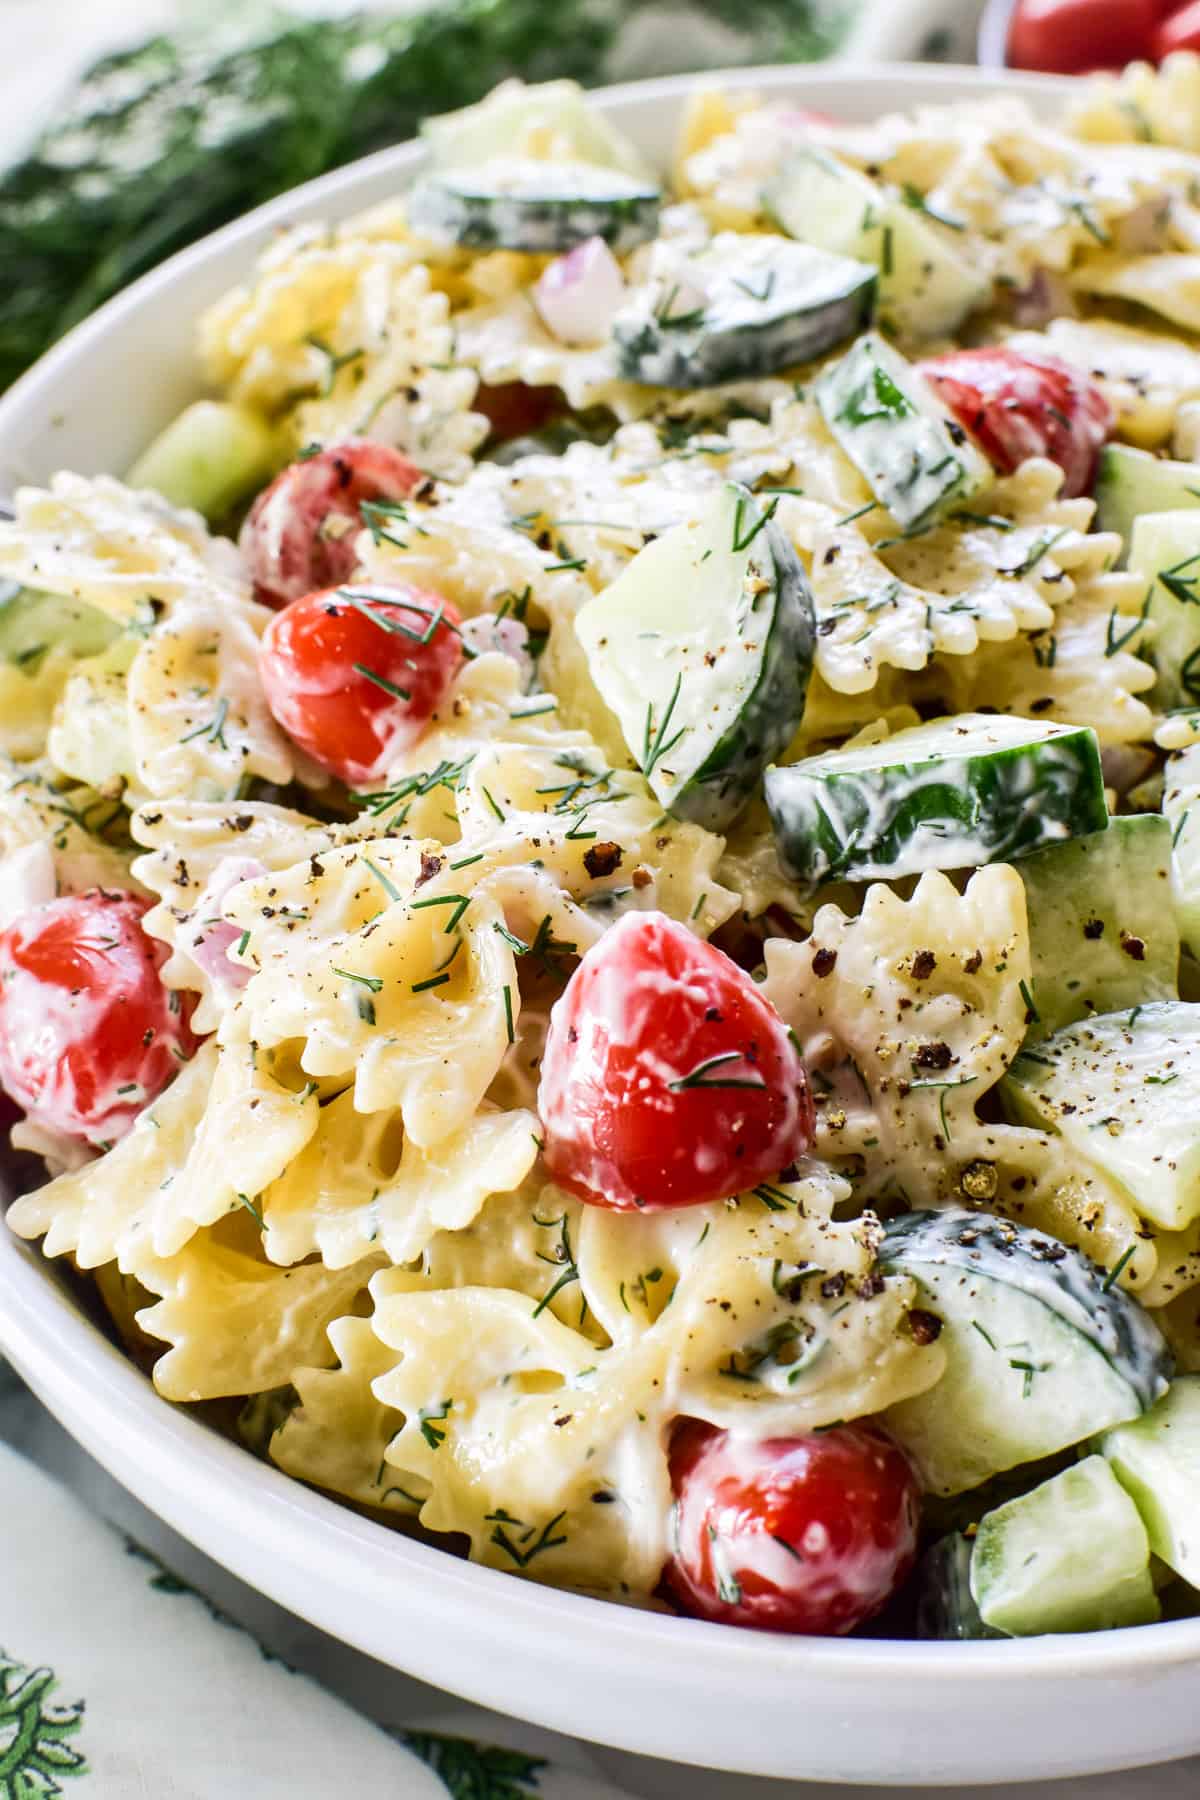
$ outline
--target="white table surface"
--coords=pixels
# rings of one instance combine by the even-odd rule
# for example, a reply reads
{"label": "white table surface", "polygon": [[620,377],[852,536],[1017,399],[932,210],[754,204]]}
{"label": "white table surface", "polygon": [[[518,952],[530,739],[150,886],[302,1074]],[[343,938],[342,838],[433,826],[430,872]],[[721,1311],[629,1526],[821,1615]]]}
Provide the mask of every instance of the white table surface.
{"label": "white table surface", "polygon": [[[28,1393],[0,1368],[0,1435],[65,1482],[162,1559],[285,1658],[384,1726],[433,1717],[452,1726],[455,1701],[324,1636],[241,1584],[154,1519],[75,1446]],[[209,17],[230,0],[0,0],[0,159],[21,147],[37,117],[50,108],[73,72],[96,53],[182,18]],[[492,1740],[527,1747],[580,1769],[597,1766],[639,1800],[835,1800],[852,1792],[867,1800],[928,1800],[928,1788],[850,1790],[825,1785],[763,1781],[693,1770],[593,1747],[588,1748],[496,1718],[487,1727]],[[960,46],[969,45],[979,0],[879,0],[857,32],[859,52],[869,55],[913,55],[941,21],[950,25]],[[990,1787],[992,1800],[1200,1800],[1200,1759],[1145,1771],[1022,1787]],[[950,1800],[985,1800],[981,1789],[941,1789]],[[331,10],[330,0],[297,0],[309,10]]]}

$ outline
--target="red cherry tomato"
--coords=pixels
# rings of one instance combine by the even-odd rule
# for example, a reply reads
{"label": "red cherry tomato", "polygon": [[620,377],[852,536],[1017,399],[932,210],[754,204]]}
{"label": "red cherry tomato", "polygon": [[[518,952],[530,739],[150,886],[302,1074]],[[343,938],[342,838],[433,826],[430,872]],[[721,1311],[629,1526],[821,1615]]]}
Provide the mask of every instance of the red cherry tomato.
{"label": "red cherry tomato", "polygon": [[556,1182],[585,1201],[617,1210],[670,1208],[724,1198],[777,1175],[810,1145],[815,1122],[805,1069],[778,1015],[748,976],[722,952],[660,913],[628,913],[587,953],[552,1012],[538,1091],[547,1166]]}
{"label": "red cherry tomato", "polygon": [[56,1132],[97,1144],[116,1140],[128,1130],[140,1110],[166,1087],[197,1043],[187,1023],[188,1006],[164,987],[158,973],[168,954],[166,946],[145,935],[141,922],[149,904],[137,895],[96,890],[47,901],[0,933],[0,1083],[35,1121]]}
{"label": "red cherry tomato", "polygon": [[978,442],[1000,473],[1011,473],[1026,457],[1048,457],[1064,471],[1063,496],[1085,494],[1093,483],[1098,456],[1113,423],[1112,409],[1102,391],[1086,376],[1051,355],[1032,356],[999,346],[957,351],[920,363],[921,372],[935,385],[945,405]]}
{"label": "red cherry tomato", "polygon": [[1160,61],[1173,52],[1200,49],[1200,0],[1193,0],[1191,4],[1169,14],[1158,26],[1151,43],[1150,54],[1155,61]]}
{"label": "red cherry tomato", "polygon": [[473,404],[473,410],[482,414],[489,420],[492,440],[505,441],[535,433],[564,410],[564,398],[561,390],[553,386],[532,386],[517,381],[494,385],[480,383]]}
{"label": "red cherry tomato", "polygon": [[789,1438],[747,1440],[692,1420],[677,1429],[671,1452],[671,1474],[676,1503],[676,1549],[666,1571],[666,1585],[684,1611],[706,1619],[768,1630],[826,1636],[845,1634],[878,1612],[911,1571],[918,1543],[919,1488],[906,1456],[880,1429],[854,1423]]}
{"label": "red cherry tomato", "polygon": [[1065,74],[1080,73],[1098,66],[1119,67],[1129,61],[1149,55],[1152,38],[1162,10],[1158,0],[1019,0],[1009,29],[1008,60],[1012,67]]}
{"label": "red cherry tomato", "polygon": [[364,502],[404,502],[426,479],[421,471],[400,453],[388,446],[351,438],[289,465],[258,497],[245,520],[239,540],[259,599],[276,607],[319,588],[341,584],[352,576],[356,565],[355,538],[363,523],[360,509]]}
{"label": "red cherry tomato", "polygon": [[260,644],[259,667],[268,706],[283,730],[319,764],[346,782],[366,782],[382,772],[388,757],[416,741],[438,707],[463,658],[458,611],[437,593],[400,585],[330,588],[293,601],[271,620]]}

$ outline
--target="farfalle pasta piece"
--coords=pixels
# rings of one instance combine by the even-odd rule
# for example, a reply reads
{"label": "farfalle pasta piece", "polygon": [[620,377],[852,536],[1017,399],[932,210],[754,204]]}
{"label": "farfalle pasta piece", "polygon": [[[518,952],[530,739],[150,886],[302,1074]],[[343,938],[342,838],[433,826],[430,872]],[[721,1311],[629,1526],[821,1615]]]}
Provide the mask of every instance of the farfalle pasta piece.
{"label": "farfalle pasta piece", "polygon": [[128,721],[133,777],[143,793],[156,797],[232,798],[247,777],[286,785],[296,771],[297,754],[271,715],[258,676],[258,639],[269,615],[246,600],[233,607],[227,595],[218,593],[180,605],[154,624],[132,661],[127,684]]}
{"label": "farfalle pasta piece", "polygon": [[296,1156],[318,1124],[318,1104],[313,1092],[286,1086],[271,1073],[272,1056],[244,1043],[232,1049],[207,1041],[162,1096],[139,1117],[131,1131],[103,1156],[18,1199],[8,1215],[11,1227],[24,1237],[44,1236],[46,1255],[72,1253],[81,1267],[92,1268],[115,1259],[123,1271],[136,1273],[149,1259],[174,1257],[198,1230],[247,1205]]}
{"label": "farfalle pasta piece", "polygon": [[228,1396],[260,1393],[288,1382],[296,1369],[314,1367],[333,1359],[326,1328],[351,1308],[382,1259],[370,1258],[337,1272],[317,1263],[282,1269],[237,1246],[217,1241],[212,1233],[201,1233],[169,1261],[140,1261],[136,1273],[140,1282],[161,1298],[136,1315],[144,1333],[171,1346],[153,1365],[156,1389],[167,1399],[189,1403]]}
{"label": "farfalle pasta piece", "polygon": [[342,1269],[378,1249],[394,1264],[407,1264],[422,1256],[438,1231],[457,1232],[471,1224],[490,1195],[512,1191],[522,1184],[536,1160],[538,1120],[533,1112],[478,1112],[429,1149],[403,1137],[398,1116],[390,1112],[357,1113],[351,1089],[324,1105],[318,1130],[286,1170],[260,1197],[267,1254],[273,1261],[290,1265],[316,1253],[330,1269]]}
{"label": "farfalle pasta piece", "polygon": [[1110,1268],[1125,1258],[1124,1279],[1131,1288],[1146,1284],[1156,1268],[1156,1252],[1125,1199],[1095,1171],[1079,1169],[1050,1134],[979,1119],[978,1104],[1003,1076],[1026,1035],[1031,966],[1024,888],[1016,869],[1000,864],[977,871],[962,894],[940,872],[923,875],[909,901],[880,884],[869,889],[857,919],[833,905],[820,909],[807,943],[768,940],[766,992],[804,1045],[818,1103],[818,1150],[851,1179],[859,1203],[904,1204],[914,1208],[981,1202],[1077,1245]]}
{"label": "farfalle pasta piece", "polygon": [[970,711],[982,707],[1006,713],[1092,727],[1103,746],[1142,742],[1152,737],[1157,715],[1145,698],[1156,683],[1155,671],[1138,652],[1153,640],[1142,607],[1145,585],[1141,577],[1114,572],[1093,574],[1080,581],[1074,595],[1057,610],[1052,629],[1023,637],[1010,645],[986,645],[970,659],[940,658],[929,674],[932,693],[946,712]]}
{"label": "farfalle pasta piece", "polygon": [[287,421],[296,446],[361,434],[397,446],[430,471],[460,479],[487,433],[487,420],[471,410],[477,383],[471,369],[457,365],[447,298],[434,290],[420,254],[410,243],[354,234],[352,225],[332,239],[311,227],[300,227],[273,245],[260,262],[254,281],[225,297],[205,315],[201,329],[202,350],[213,377],[241,403],[273,411],[290,406]]}
{"label": "farfalle pasta piece", "polygon": [[[258,970],[226,1028],[245,1032],[264,1049],[297,1043],[300,1068],[310,1076],[354,1083],[355,1104],[366,1113],[398,1108],[407,1134],[426,1149],[459,1128],[477,1107],[503,1058],[521,1004],[512,949],[496,926],[504,923],[501,910],[486,893],[459,889],[435,847],[383,839],[370,847],[336,850],[300,868],[240,885],[226,905],[227,917],[250,933],[245,955]],[[417,893],[423,854],[436,863],[438,872]]]}
{"label": "farfalle pasta piece", "polygon": [[[1072,273],[1072,287],[1079,293],[1135,303],[1193,334],[1200,329],[1200,255],[1185,251],[1170,251],[1133,257],[1116,253],[1091,258]],[[1200,158],[1196,177],[1200,181]]]}
{"label": "farfalle pasta piece", "polygon": [[542,749],[495,744],[477,755],[464,777],[458,800],[463,847],[485,847],[489,864],[506,866],[508,884],[520,879],[516,870],[528,861],[531,846],[544,869],[564,891],[592,909],[630,904],[659,908],[673,917],[693,922],[702,934],[707,935],[734,912],[738,898],[716,878],[723,841],[700,827],[665,817],[640,775],[610,766],[595,751]]}
{"label": "farfalle pasta piece", "polygon": [[336,1367],[299,1367],[290,1376],[286,1408],[271,1434],[267,1446],[271,1460],[289,1475],[367,1506],[409,1515],[417,1512],[428,1496],[429,1486],[422,1478],[392,1468],[385,1459],[385,1450],[404,1424],[402,1415],[376,1398],[372,1383],[392,1370],[397,1356],[377,1338],[369,1318],[347,1317],[334,1320],[327,1332]]}
{"label": "farfalle pasta piece", "polygon": [[[376,1397],[405,1415],[405,1425],[386,1452],[388,1463],[426,1478],[432,1491],[419,1516],[430,1530],[465,1532],[476,1560],[556,1582],[646,1592],[656,1583],[666,1554],[666,1523],[670,1500],[661,1415],[638,1432],[636,1415],[663,1370],[663,1346],[649,1343],[621,1360],[621,1380],[601,1379],[596,1346],[543,1309],[536,1317],[526,1296],[491,1287],[427,1293],[392,1292],[387,1272],[375,1281],[375,1332],[399,1357],[394,1370],[374,1382]],[[596,1493],[614,1496],[607,1504],[592,1501]]]}
{"label": "farfalle pasta piece", "polygon": [[354,298],[319,351],[325,362],[316,396],[297,405],[291,421],[296,446],[362,436],[398,447],[431,474],[460,480],[472,467],[472,458],[489,433],[488,419],[472,410],[479,379],[449,326],[446,298],[430,289],[428,271],[414,268],[399,280],[389,271],[369,270],[363,275]]}
{"label": "farfalle pasta piece", "polygon": [[231,948],[237,936],[224,920],[216,893],[225,886],[224,876],[242,877],[285,868],[334,846],[335,832],[301,813],[263,801],[222,802],[178,799],[144,804],[129,822],[132,834],[145,851],[134,860],[137,878],[159,901],[145,916],[143,929],[172,948],[161,972],[167,986],[199,994],[192,1025],[201,1035],[213,1031],[249,973],[227,962],[227,971],[221,968],[220,949]]}
{"label": "farfalle pasta piece", "polygon": [[[1113,534],[1090,534],[1091,501],[1057,499],[1062,473],[1050,462],[1031,459],[1015,475],[999,481],[973,508],[962,508],[939,526],[907,538],[893,536],[871,516],[818,531],[812,543],[812,580],[818,618],[816,668],[829,688],[848,695],[871,689],[885,666],[918,673],[935,657],[971,660],[984,644],[1009,646],[1015,638],[1052,630],[1057,614],[1117,558],[1121,545]],[[1105,588],[1111,608],[1141,602],[1142,588],[1134,577],[1119,577]]]}
{"label": "farfalle pasta piece", "polygon": [[248,601],[248,591],[235,547],[226,540],[211,537],[200,515],[175,508],[153,492],[135,492],[110,476],[84,477],[64,472],[55,476],[48,489],[20,488],[15,498],[15,520],[0,522],[0,578],[92,605],[124,625],[147,619],[151,600],[169,608],[186,600],[203,602],[219,595],[232,605]]}
{"label": "farfalle pasta piece", "polygon": [[82,705],[106,702],[99,732],[115,741],[97,746],[100,768],[74,769],[94,780],[116,774],[151,796],[232,794],[246,776],[287,783],[296,768],[296,756],[269,712],[257,674],[257,642],[271,615],[252,600],[236,547],[209,534],[200,515],[176,509],[151,492],[135,492],[107,475],[90,478],[61,474],[47,490],[20,489],[13,523],[0,523],[0,574],[99,609],[135,632],[140,641],[128,667],[80,676]]}
{"label": "farfalle pasta piece", "polygon": [[1031,965],[1023,884],[1014,870],[1002,865],[979,870],[961,896],[947,877],[934,871],[923,875],[909,901],[882,885],[871,886],[857,919],[830,905],[818,911],[811,939],[801,945],[773,938],[766,945],[767,980],[764,990],[803,1044],[818,1096],[818,1144],[825,1156],[863,1158],[872,1191],[899,1190],[914,1206],[941,1196],[943,1184],[954,1184],[978,1100],[1001,1078],[1023,1041]]}
{"label": "farfalle pasta piece", "polygon": [[1200,153],[1200,60],[1189,54],[1176,54],[1156,70],[1144,62],[1133,62],[1118,77],[1099,75],[1083,85],[1069,101],[1066,116],[1067,129],[1087,143],[1172,145]]}

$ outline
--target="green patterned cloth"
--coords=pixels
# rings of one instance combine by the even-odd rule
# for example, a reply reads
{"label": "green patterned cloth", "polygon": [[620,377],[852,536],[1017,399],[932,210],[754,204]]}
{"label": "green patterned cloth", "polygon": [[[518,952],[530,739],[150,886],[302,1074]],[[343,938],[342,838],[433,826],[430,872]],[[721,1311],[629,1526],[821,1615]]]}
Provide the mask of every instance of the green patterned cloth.
{"label": "green patterned cloth", "polygon": [[[622,1800],[613,1786],[539,1754],[537,1734],[508,1733],[508,1743],[493,1743],[486,1718],[460,1714],[420,1721],[410,1709],[431,1695],[416,1684],[375,1669],[375,1707],[385,1729],[363,1717],[295,1667],[280,1651],[280,1625],[296,1639],[284,1648],[302,1655],[319,1636],[281,1613],[266,1622],[272,1637],[260,1639],[134,1536],[109,1524],[30,1461],[0,1443],[0,1800],[305,1800],[326,1800],[331,1794],[370,1795],[373,1800],[609,1800]],[[34,1412],[0,1365],[0,1432]],[[374,1667],[357,1658],[360,1682]]]}

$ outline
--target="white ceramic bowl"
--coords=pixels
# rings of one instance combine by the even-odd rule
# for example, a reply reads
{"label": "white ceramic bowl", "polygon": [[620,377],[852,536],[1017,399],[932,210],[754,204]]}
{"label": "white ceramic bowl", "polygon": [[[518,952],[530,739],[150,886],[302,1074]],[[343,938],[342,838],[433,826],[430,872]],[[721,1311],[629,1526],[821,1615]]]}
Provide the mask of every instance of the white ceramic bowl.
{"label": "white ceramic bowl", "polygon": [[[89,1323],[39,1253],[0,1230],[0,1347],[79,1442],[150,1508],[237,1575],[326,1631],[394,1666],[498,1710],[626,1750],[750,1774],[886,1784],[998,1781],[1081,1774],[1166,1760],[1200,1750],[1200,1620],[1080,1637],[960,1644],[791,1639],[635,1611],[525,1583],[396,1535],[294,1483],[156,1396],[147,1380]],[[198,312],[238,279],[276,229],[297,219],[342,217],[388,196],[412,174],[420,152],[411,145],[384,152],[296,191],[178,256],[78,327],[0,402],[0,491],[20,480],[43,481],[55,468],[120,471],[199,387],[192,335]],[[897,66],[860,71],[845,65],[739,72],[737,81],[858,121],[895,107],[995,92],[999,81],[974,71]],[[676,78],[607,91],[597,101],[656,159],[665,159],[690,79]],[[1052,107],[1062,84],[1025,76],[1003,84]]]}

